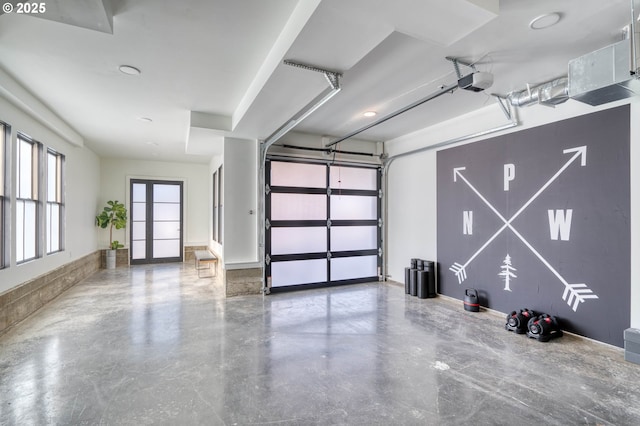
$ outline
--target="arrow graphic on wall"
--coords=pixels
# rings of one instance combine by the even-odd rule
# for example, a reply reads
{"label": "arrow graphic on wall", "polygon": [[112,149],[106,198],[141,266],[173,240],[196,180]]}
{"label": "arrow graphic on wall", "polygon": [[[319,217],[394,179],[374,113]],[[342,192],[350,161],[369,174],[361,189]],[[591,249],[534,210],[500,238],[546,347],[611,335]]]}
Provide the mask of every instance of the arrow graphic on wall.
{"label": "arrow graphic on wall", "polygon": [[454,168],[453,170],[455,183],[460,178],[504,224],[463,264],[456,262],[449,268],[456,276],[460,285],[467,278],[466,269],[473,260],[494,240],[508,227],[530,250],[560,281],[565,287],[562,299],[576,312],[579,303],[583,303],[588,299],[596,299],[599,297],[583,283],[575,284],[568,283],[553,267],[511,224],[532,202],[536,199],[573,163],[580,157],[580,166],[586,166],[586,158],[587,146],[581,146],[579,147],[562,150],[564,154],[575,153],[541,188],[508,220],[493,206],[486,199],[466,178],[462,173],[465,167]]}

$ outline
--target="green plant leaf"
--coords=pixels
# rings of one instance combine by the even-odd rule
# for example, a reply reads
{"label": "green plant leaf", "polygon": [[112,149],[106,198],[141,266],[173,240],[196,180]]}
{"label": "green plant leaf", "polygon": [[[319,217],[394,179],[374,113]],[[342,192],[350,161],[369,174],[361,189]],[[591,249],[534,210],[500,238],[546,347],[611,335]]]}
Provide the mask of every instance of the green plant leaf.
{"label": "green plant leaf", "polygon": [[110,248],[115,249],[125,247],[117,241],[112,240],[112,228],[120,229],[125,228],[127,223],[127,210],[125,205],[116,200],[109,200],[101,213],[96,216],[96,225],[103,229],[110,227]]}

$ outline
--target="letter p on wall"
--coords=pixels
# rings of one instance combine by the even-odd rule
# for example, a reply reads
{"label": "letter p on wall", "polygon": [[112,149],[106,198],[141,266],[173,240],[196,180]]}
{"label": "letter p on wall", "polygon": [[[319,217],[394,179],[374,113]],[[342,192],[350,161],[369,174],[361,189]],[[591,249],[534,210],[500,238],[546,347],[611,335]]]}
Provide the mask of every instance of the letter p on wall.
{"label": "letter p on wall", "polygon": [[511,180],[512,182],[515,178],[515,165],[513,164],[505,164],[504,167],[504,191],[509,191],[509,187]]}

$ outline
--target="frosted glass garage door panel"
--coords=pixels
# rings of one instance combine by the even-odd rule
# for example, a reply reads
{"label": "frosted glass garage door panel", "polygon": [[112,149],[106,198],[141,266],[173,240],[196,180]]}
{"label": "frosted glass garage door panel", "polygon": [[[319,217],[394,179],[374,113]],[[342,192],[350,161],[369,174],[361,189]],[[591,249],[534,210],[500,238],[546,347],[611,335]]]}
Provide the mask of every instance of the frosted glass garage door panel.
{"label": "frosted glass garage door panel", "polygon": [[342,258],[335,258],[331,259],[331,280],[342,280],[353,279],[377,276],[377,256],[373,255],[374,256],[366,256]]}
{"label": "frosted glass garage door panel", "polygon": [[277,186],[304,187],[311,188],[326,188],[326,166],[324,165],[278,162],[271,162],[271,179],[270,186]]}
{"label": "frosted glass garage door panel", "polygon": [[153,198],[154,202],[167,202],[180,203],[180,185],[153,184]]}
{"label": "frosted glass garage door panel", "polygon": [[271,254],[276,255],[305,253],[327,252],[327,233],[325,227],[309,227],[305,228],[297,227],[289,227],[285,228],[271,228]]}
{"label": "frosted glass garage door panel", "polygon": [[341,251],[360,250],[377,249],[377,226],[351,226],[347,227],[339,226],[335,226],[331,228],[331,251]]}
{"label": "frosted glass garage door panel", "polygon": [[357,196],[331,195],[331,220],[377,220],[377,197],[373,196]]}
{"label": "frosted glass garage door panel", "polygon": [[278,193],[271,193],[271,220],[326,220],[326,210],[327,196],[323,194],[300,194]]}
{"label": "frosted glass garage door panel", "polygon": [[278,287],[290,285],[305,284],[327,281],[327,259],[315,259],[313,260],[288,261],[280,262],[272,262],[271,269],[272,287]]}
{"label": "frosted glass garage door panel", "polygon": [[180,240],[153,240],[153,258],[171,258],[180,256]]}
{"label": "frosted glass garage door panel", "polygon": [[330,169],[330,184],[331,188],[353,189],[360,190],[377,190],[377,173],[376,169],[372,169],[348,167],[332,166]]}

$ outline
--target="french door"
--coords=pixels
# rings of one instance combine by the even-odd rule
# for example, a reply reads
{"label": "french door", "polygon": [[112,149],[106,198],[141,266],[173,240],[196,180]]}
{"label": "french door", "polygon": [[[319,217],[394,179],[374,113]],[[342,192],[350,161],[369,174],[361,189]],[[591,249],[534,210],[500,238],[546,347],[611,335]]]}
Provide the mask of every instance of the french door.
{"label": "french door", "polygon": [[183,215],[183,182],[167,181],[132,179],[130,191],[131,197],[131,229],[130,234],[131,248],[130,252],[131,264],[139,264],[173,262],[181,262],[183,257],[182,253],[183,239],[182,235]]}
{"label": "french door", "polygon": [[331,165],[268,159],[265,170],[265,215],[265,242],[266,258],[265,273],[268,290],[273,291],[304,287],[315,287],[377,281],[380,273],[382,259],[381,240],[381,171],[379,167]]}

